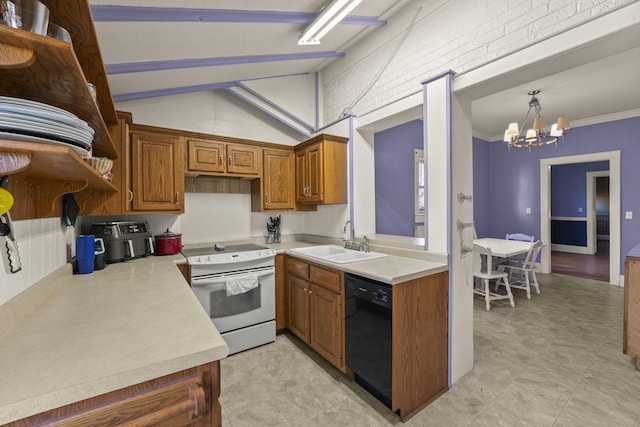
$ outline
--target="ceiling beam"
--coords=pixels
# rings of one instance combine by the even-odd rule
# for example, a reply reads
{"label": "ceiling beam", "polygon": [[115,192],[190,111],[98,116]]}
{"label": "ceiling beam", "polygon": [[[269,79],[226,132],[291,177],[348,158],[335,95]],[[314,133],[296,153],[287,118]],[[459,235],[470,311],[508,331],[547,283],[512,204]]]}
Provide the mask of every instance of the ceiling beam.
{"label": "ceiling beam", "polygon": [[327,51],[322,51],[318,52],[308,52],[281,54],[251,55],[223,57],[201,58],[169,60],[105,64],[105,69],[109,75],[140,72],[157,71],[188,68],[207,67],[244,64],[284,61],[316,59],[322,58],[341,57],[345,56],[343,52]]}
{"label": "ceiling beam", "polygon": [[[213,9],[177,8],[125,6],[99,5],[92,5],[91,10],[95,22],[195,22],[210,23],[215,22],[238,23],[268,23],[291,24],[310,24],[319,14],[317,13],[256,10]],[[386,22],[375,17],[361,16],[346,16],[340,24],[370,26],[384,26]]]}
{"label": "ceiling beam", "polygon": [[[185,86],[166,88],[144,91],[122,93],[113,95],[113,101],[118,102],[164,96],[181,94],[212,90],[227,89],[237,86],[240,82],[236,81],[228,81],[226,82],[219,82],[197,85]],[[304,75],[309,73],[296,73],[291,74],[268,76],[243,80],[244,81],[248,81],[270,79],[293,76]]]}

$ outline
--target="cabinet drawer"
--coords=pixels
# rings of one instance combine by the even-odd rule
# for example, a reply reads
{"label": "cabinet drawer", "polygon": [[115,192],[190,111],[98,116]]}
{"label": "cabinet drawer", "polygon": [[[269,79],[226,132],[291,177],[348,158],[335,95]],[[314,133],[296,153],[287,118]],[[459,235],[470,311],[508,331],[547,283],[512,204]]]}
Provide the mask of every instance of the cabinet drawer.
{"label": "cabinet drawer", "polygon": [[[46,413],[47,417],[42,418],[38,415],[26,420],[18,421],[15,425],[34,425],[36,421],[44,421],[45,425],[70,427],[95,426],[108,426],[119,425],[171,427],[205,425],[211,425],[212,396],[205,390],[205,384],[201,372],[184,377],[176,379],[168,383],[141,389],[138,385],[108,394],[113,398],[102,403],[96,403],[86,406],[79,404],[72,404],[68,406],[69,412],[65,409],[60,411],[54,410]],[[82,402],[93,402],[90,399]]]}
{"label": "cabinet drawer", "polygon": [[322,268],[312,265],[310,267],[310,279],[312,282],[331,290],[338,292],[341,292],[342,288],[342,276],[341,272],[333,270]]}
{"label": "cabinet drawer", "polygon": [[288,257],[286,262],[286,266],[287,272],[297,275],[301,277],[308,278],[309,276],[309,265],[306,263],[297,259]]}

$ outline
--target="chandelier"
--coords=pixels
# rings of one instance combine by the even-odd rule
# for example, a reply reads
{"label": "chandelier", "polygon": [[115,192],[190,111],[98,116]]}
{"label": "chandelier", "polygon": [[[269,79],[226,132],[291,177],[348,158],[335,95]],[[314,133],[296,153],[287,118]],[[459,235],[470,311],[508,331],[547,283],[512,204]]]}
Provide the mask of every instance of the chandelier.
{"label": "chandelier", "polygon": [[[510,149],[515,147],[524,148],[538,147],[550,144],[557,144],[558,140],[564,137],[567,129],[569,129],[569,122],[567,117],[563,115],[558,117],[557,123],[553,124],[549,132],[547,132],[545,119],[541,114],[542,107],[536,95],[540,93],[540,90],[532,90],[527,93],[532,97],[529,101],[529,108],[523,121],[521,129],[516,122],[510,123],[504,134],[504,141],[508,143],[508,148]],[[533,126],[523,134],[527,120],[533,108],[535,112],[535,117],[533,121]]]}

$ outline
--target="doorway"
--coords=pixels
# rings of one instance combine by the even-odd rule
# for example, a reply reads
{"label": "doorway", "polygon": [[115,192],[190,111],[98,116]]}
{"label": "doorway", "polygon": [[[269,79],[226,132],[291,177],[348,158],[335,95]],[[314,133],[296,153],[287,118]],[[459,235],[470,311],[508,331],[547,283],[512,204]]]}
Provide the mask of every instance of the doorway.
{"label": "doorway", "polygon": [[[620,157],[620,150],[612,151],[543,159],[540,160],[541,198],[540,202],[541,210],[541,236],[543,241],[551,242],[551,165],[595,162],[609,160],[609,266],[608,283],[619,286],[620,282]],[[552,270],[551,245],[544,245],[541,254],[541,272],[550,274]],[[593,217],[596,211],[589,208],[588,217]],[[589,202],[589,206],[595,205],[595,201]],[[586,195],[596,194],[588,191]],[[595,218],[591,219],[595,224]]]}

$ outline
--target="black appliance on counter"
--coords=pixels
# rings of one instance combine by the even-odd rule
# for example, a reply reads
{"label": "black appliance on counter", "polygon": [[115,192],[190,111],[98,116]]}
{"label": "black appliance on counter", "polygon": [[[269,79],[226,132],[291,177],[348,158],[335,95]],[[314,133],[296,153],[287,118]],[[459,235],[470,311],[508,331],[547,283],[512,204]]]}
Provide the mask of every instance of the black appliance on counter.
{"label": "black appliance on counter", "polygon": [[112,263],[126,261],[132,259],[148,256],[154,254],[154,243],[150,227],[147,221],[115,221],[103,223],[95,223],[91,225],[91,234],[104,239],[105,253],[105,259],[106,263]]}
{"label": "black appliance on counter", "polygon": [[391,285],[346,273],[345,278],[345,365],[354,373],[354,380],[390,409],[392,404],[392,289]]}

